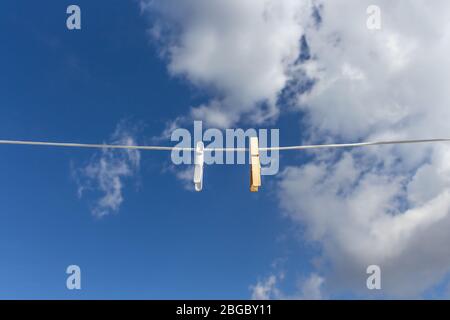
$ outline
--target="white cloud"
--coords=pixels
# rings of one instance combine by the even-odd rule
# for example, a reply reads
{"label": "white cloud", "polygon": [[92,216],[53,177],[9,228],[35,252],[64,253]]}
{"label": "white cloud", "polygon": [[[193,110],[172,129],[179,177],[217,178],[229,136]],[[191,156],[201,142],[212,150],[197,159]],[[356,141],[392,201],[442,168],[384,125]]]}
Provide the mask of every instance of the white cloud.
{"label": "white cloud", "polygon": [[[317,82],[310,94],[301,96],[301,104],[307,111],[315,128],[350,139],[358,138],[392,128],[409,135],[424,136],[434,133],[446,135],[442,119],[447,119],[450,113],[447,103],[449,96],[446,86],[449,77],[447,53],[450,46],[450,26],[447,13],[449,5],[447,1],[435,1],[431,7],[428,2],[419,0],[412,3],[394,4],[389,1],[378,1],[382,15],[382,31],[367,30],[365,23],[367,6],[372,2],[351,0],[347,1],[338,0],[332,2],[320,1],[323,7],[321,28],[309,27],[305,32],[313,59],[302,68],[307,74]],[[441,125],[431,131],[428,125],[433,121],[438,121]]]}
{"label": "white cloud", "polygon": [[188,191],[194,192],[195,190],[193,181],[194,171],[194,167],[193,165],[185,166],[176,166],[171,164],[171,165],[166,166],[163,171],[164,172],[169,172],[173,174],[179,181],[185,190]]}
{"label": "white cloud", "polygon": [[[123,195],[124,182],[126,178],[129,178],[135,175],[139,169],[140,163],[140,153],[136,150],[123,150],[103,149],[92,157],[90,161],[86,166],[75,171],[75,176],[78,183],[78,193],[81,198],[87,190],[100,194],[100,198],[97,200],[92,208],[92,214],[98,217],[102,217],[111,213],[117,212],[124,200]],[[135,145],[135,140],[131,129],[127,127],[126,122],[120,122],[117,127],[111,138],[111,144]]]}
{"label": "white cloud", "polygon": [[[306,226],[307,239],[320,243],[323,248],[323,256],[331,266],[326,272],[328,287],[331,292],[341,292],[346,289],[364,295],[370,294],[365,287],[365,268],[371,264],[381,265],[383,294],[390,296],[417,296],[439,283],[450,270],[449,245],[450,235],[447,231],[450,224],[450,150],[447,145],[421,146],[408,146],[372,148],[341,153],[327,153],[309,164],[285,169],[280,181],[280,203],[289,217]],[[321,22],[319,29],[311,28],[305,31],[313,58],[302,67],[303,71],[317,82],[308,94],[299,95],[299,104],[308,116],[308,124],[313,137],[344,138],[350,140],[399,137],[406,138],[448,137],[448,130],[450,91],[445,88],[450,79],[450,61],[447,56],[450,49],[450,26],[446,12],[450,10],[449,1],[435,1],[431,7],[425,0],[399,4],[391,1],[377,1],[382,11],[382,30],[374,32],[365,28],[366,11],[369,1],[322,1]]]}
{"label": "white cloud", "polygon": [[143,11],[152,15],[153,23],[151,34],[159,44],[163,54],[168,60],[168,69],[172,75],[183,76],[199,87],[211,89],[215,96],[209,104],[193,108],[190,115],[195,119],[208,121],[215,126],[227,127],[240,120],[246,114],[245,120],[260,123],[272,118],[278,114],[277,97],[290,78],[289,70],[299,56],[300,40],[303,30],[301,23],[310,1],[286,0],[242,0],[189,0],[183,1],[165,0],[159,1],[141,0]]}
{"label": "white cloud", "polygon": [[[367,294],[365,286],[365,270],[368,265],[375,264],[382,268],[383,292],[388,295],[402,296],[417,295],[441,279],[450,268],[449,248],[446,244],[450,239],[447,232],[450,222],[450,179],[447,179],[445,188],[435,188],[434,192],[424,188],[419,191],[408,194],[407,190],[416,185],[423,176],[420,171],[412,178],[407,174],[403,175],[399,174],[391,175],[380,169],[383,161],[369,162],[363,154],[347,153],[336,163],[332,162],[312,163],[299,168],[287,168],[281,177],[279,197],[283,208],[290,218],[307,226],[306,240],[319,242],[322,246],[324,258],[333,266],[328,272],[330,289],[340,292],[344,289],[354,290],[361,294]],[[411,194],[416,199],[414,203],[407,201]]]}
{"label": "white cloud", "polygon": [[325,279],[317,274],[313,273],[307,278],[300,282],[296,292],[289,295],[282,291],[279,287],[284,278],[284,274],[282,273],[278,275],[273,274],[262,280],[258,281],[256,285],[250,287],[251,291],[251,298],[254,300],[274,300],[278,299],[295,300],[319,300],[323,298],[322,293],[322,289]]}
{"label": "white cloud", "polygon": [[322,285],[324,284],[325,279],[322,277],[316,274],[312,274],[303,284],[301,290],[301,295],[302,299],[317,300],[319,300],[323,298],[321,290]]}
{"label": "white cloud", "polygon": [[261,281],[258,281],[257,284],[251,287],[252,295],[251,293],[251,298],[254,300],[267,300],[277,298],[279,295],[278,289],[276,288],[277,280],[277,276],[273,275],[272,275]]}

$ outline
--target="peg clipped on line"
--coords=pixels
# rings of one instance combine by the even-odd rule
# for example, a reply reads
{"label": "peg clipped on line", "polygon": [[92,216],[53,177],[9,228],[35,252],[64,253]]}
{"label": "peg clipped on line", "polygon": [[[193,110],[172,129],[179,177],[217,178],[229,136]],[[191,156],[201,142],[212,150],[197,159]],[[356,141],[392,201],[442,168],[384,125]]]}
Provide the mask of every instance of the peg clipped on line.
{"label": "peg clipped on line", "polygon": [[203,178],[204,156],[204,143],[200,141],[198,141],[196,146],[195,153],[194,166],[195,164],[194,171],[194,178],[193,178],[195,189],[198,192],[202,190],[203,184]]}
{"label": "peg clipped on line", "polygon": [[258,190],[261,185],[261,168],[259,154],[259,145],[258,138],[256,137],[251,137],[250,140],[250,163],[251,161],[250,168],[250,191],[253,192],[258,192]]}

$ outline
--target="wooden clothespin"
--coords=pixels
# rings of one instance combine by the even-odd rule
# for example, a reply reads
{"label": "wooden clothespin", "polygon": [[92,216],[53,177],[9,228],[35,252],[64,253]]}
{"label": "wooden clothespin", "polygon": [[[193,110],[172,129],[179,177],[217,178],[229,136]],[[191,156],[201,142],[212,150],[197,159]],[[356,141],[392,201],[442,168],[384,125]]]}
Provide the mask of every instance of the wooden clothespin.
{"label": "wooden clothespin", "polygon": [[202,190],[203,181],[203,177],[204,155],[204,146],[203,142],[199,141],[196,146],[195,153],[194,166],[195,164],[194,171],[194,175],[193,179],[195,187],[195,190],[198,192]]}
{"label": "wooden clothespin", "polygon": [[259,145],[258,138],[256,137],[250,137],[250,156],[251,161],[250,184],[250,191],[253,192],[258,192],[258,189],[261,185],[261,168],[259,154]]}

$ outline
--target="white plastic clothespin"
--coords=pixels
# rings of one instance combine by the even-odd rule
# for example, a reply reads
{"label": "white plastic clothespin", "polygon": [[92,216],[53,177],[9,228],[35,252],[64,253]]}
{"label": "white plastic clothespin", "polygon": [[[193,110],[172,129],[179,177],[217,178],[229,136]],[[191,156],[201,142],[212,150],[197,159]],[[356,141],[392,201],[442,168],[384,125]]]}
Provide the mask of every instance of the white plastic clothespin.
{"label": "white plastic clothespin", "polygon": [[202,141],[198,141],[196,146],[195,153],[194,165],[195,165],[194,171],[194,175],[193,182],[194,180],[195,190],[198,192],[202,190],[203,182],[203,177],[204,155],[204,145]]}
{"label": "white plastic clothespin", "polygon": [[259,145],[258,138],[256,137],[250,137],[250,159],[251,163],[250,178],[250,191],[253,192],[258,192],[258,189],[261,185],[261,168],[259,154]]}

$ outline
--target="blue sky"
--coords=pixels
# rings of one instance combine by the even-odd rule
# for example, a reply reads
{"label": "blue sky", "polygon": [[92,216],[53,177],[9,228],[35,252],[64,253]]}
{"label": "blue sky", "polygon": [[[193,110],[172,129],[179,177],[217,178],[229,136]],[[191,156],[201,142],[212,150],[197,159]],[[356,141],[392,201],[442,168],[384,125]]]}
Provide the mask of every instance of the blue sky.
{"label": "blue sky", "polygon": [[[268,176],[260,193],[251,195],[248,191],[248,166],[215,166],[206,168],[204,192],[200,193],[189,192],[170,172],[164,172],[163,167],[170,162],[170,153],[143,153],[139,178],[130,180],[124,190],[125,200],[118,213],[99,219],[91,215],[89,206],[94,199],[77,197],[77,185],[71,175],[71,166],[83,166],[92,156],[95,151],[9,146],[2,146],[1,151],[0,252],[0,298],[249,298],[251,294],[249,287],[268,272],[273,261],[278,258],[286,258],[292,250],[299,251],[300,244],[289,240],[289,227],[280,215],[270,185],[275,178]],[[52,140],[96,143],[106,141],[121,120],[142,124],[141,141],[161,134],[166,122],[184,112],[186,108],[204,100],[207,93],[193,89],[181,80],[172,78],[146,35],[147,21],[140,13],[138,3],[123,1],[80,1],[76,2],[82,9],[82,31],[68,31],[65,26],[65,10],[69,2],[61,1],[57,3],[4,1],[0,6],[0,38],[2,42],[0,69],[0,103],[2,114],[0,121],[0,136],[4,139]],[[71,264],[80,265],[82,272],[82,290],[67,291],[65,268]],[[287,263],[295,265],[295,270],[308,269],[308,249]],[[291,120],[281,119],[287,126]]]}
{"label": "blue sky", "polygon": [[[263,177],[261,192],[249,193],[249,165],[206,166],[203,192],[196,193],[186,187],[186,166],[173,167],[169,152],[126,153],[24,146],[0,146],[0,298],[137,299],[353,298],[394,297],[444,298],[449,296],[450,248],[450,149],[445,143],[424,146],[387,146],[353,150],[281,153],[279,175]],[[77,0],[82,12],[82,30],[70,31],[66,29],[66,9],[72,2],[35,2],[3,1],[0,5],[0,139],[95,143],[112,142],[128,138],[139,144],[174,145],[161,135],[171,127],[191,128],[195,119],[218,128],[280,128],[280,145],[448,137],[450,67],[448,57],[450,48],[449,1],[436,0],[431,8],[425,0],[395,4],[387,0],[378,0],[375,8],[370,0],[267,0],[183,0],[97,1]],[[72,263],[81,267],[82,290],[67,290],[65,269]],[[366,268],[370,265],[381,266],[382,290],[368,292]]]}

